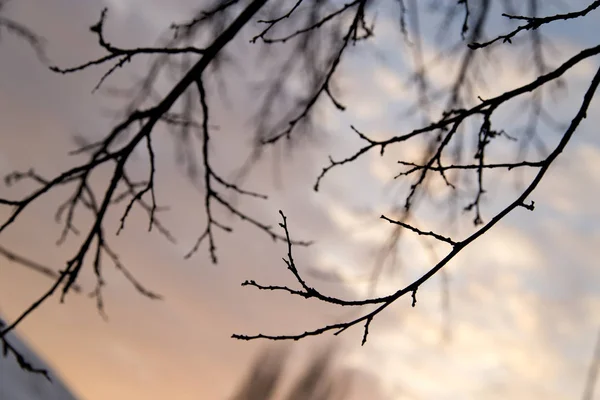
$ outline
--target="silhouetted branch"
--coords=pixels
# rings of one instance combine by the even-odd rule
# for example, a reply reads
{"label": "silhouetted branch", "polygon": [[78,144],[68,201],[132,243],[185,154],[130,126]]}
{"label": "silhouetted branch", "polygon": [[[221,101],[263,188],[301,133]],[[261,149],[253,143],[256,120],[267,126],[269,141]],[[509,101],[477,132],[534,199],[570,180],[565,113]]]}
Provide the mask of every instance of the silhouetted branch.
{"label": "silhouetted branch", "polygon": [[[47,370],[45,369],[35,367],[29,362],[26,359],[13,345],[11,345],[8,339],[4,337],[0,337],[0,343],[2,347],[2,357],[8,357],[9,353],[13,355],[17,363],[21,369],[27,372],[43,375],[49,382],[53,382],[52,381]],[[4,321],[0,318],[0,330],[4,329],[6,325]]]}
{"label": "silhouetted branch", "polygon": [[[519,197],[497,214],[488,222],[464,240],[457,242],[452,241],[453,248],[447,255],[421,277],[405,287],[387,296],[354,301],[346,301],[324,295],[307,285],[299,273],[291,256],[291,245],[288,239],[288,259],[283,259],[302,287],[302,291],[285,290],[289,293],[300,295],[306,298],[315,298],[328,303],[344,306],[357,306],[373,304],[378,304],[377,308],[359,317],[349,321],[328,325],[318,329],[306,331],[300,334],[284,335],[247,335],[233,334],[233,338],[244,340],[262,339],[279,340],[297,340],[331,331],[336,335],[351,327],[364,322],[363,344],[365,343],[370,323],[374,317],[404,295],[411,293],[412,297],[412,307],[416,305],[416,293],[420,286],[426,282],[444,267],[461,251],[488,231],[516,208],[525,204],[526,199],[530,196],[547,172],[550,166],[562,152],[585,117],[592,100],[600,83],[600,70],[598,68],[583,98],[581,106],[558,144],[552,152],[545,160],[536,175]],[[259,289],[282,290],[281,287],[269,287],[259,286],[252,282],[245,281],[243,285],[259,287]],[[287,224],[285,216],[281,213],[283,220],[282,226],[287,236]],[[440,234],[436,239],[448,242]]]}
{"label": "silhouetted branch", "polygon": [[[267,200],[267,195],[245,188],[239,180],[226,178],[213,162],[217,158],[210,146],[217,130],[210,81],[230,57],[223,49],[245,28],[256,22],[258,29],[247,39],[266,53],[287,44],[280,63],[269,64],[262,95],[256,99],[254,150],[243,172],[271,146],[295,142],[307,131],[325,97],[325,103],[340,112],[349,110],[335,84],[350,48],[366,43],[375,35],[374,16],[383,3],[370,0],[333,1],[303,0],[278,1],[262,0],[226,0],[198,10],[185,22],[172,24],[168,34],[158,45],[126,48],[109,43],[104,32],[107,10],[102,11],[99,21],[90,28],[105,55],[67,68],[51,67],[53,71],[65,75],[104,65],[105,70],[96,88],[134,58],[146,57],[152,60],[147,72],[131,89],[113,90],[114,94],[131,98],[117,124],[100,140],[90,143],[85,141],[72,153],[87,159],[51,178],[32,170],[14,172],[5,177],[8,185],[27,179],[36,187],[21,198],[0,197],[0,205],[11,211],[7,219],[0,224],[0,234],[10,227],[31,205],[62,186],[73,190],[57,209],[54,219],[64,225],[57,244],[62,244],[71,234],[79,236],[79,248],[61,271],[55,272],[1,247],[0,255],[56,279],[51,288],[0,333],[1,338],[60,288],[62,301],[73,288],[89,255],[96,278],[95,295],[98,309],[103,315],[103,261],[106,257],[142,295],[155,300],[161,297],[140,284],[109,245],[106,216],[115,207],[123,207],[116,234],[122,231],[133,208],[139,208],[148,215],[148,231],[154,229],[172,243],[176,239],[158,218],[164,208],[158,203],[156,133],[159,126],[173,135],[190,178],[197,179],[203,191],[201,213],[206,221],[186,258],[193,256],[205,242],[211,262],[218,262],[216,230],[230,232],[234,229],[220,221],[218,209],[243,221],[274,240],[287,243],[286,266],[297,286],[265,285],[249,279],[241,285],[269,291],[279,291],[340,306],[353,306],[362,313],[358,317],[298,334],[280,335],[232,335],[239,339],[295,340],[331,331],[337,335],[358,324],[363,327],[362,344],[366,342],[374,317],[401,297],[410,293],[413,308],[417,303],[417,290],[461,251],[492,228],[517,207],[533,211],[535,204],[529,197],[573,135],[586,114],[598,85],[600,70],[591,80],[576,116],[563,129],[559,144],[550,152],[536,134],[538,123],[550,121],[559,126],[544,107],[544,89],[561,85],[564,75],[583,62],[600,54],[600,44],[582,50],[557,67],[549,65],[542,28],[554,22],[577,20],[600,8],[599,0],[578,11],[540,17],[540,1],[528,0],[518,7],[531,16],[518,16],[511,1],[499,0],[505,18],[522,24],[507,33],[486,40],[486,30],[494,9],[492,0],[473,2],[465,0],[442,4],[439,45],[448,39],[448,29],[454,21],[460,24],[460,38],[428,62],[420,17],[424,5],[417,1],[397,1],[399,28],[407,43],[406,62],[414,67],[408,74],[407,87],[416,89],[415,105],[407,110],[408,115],[419,114],[424,120],[417,127],[384,139],[350,126],[362,146],[343,158],[330,158],[318,176],[313,189],[317,192],[330,170],[350,164],[375,149],[382,156],[387,148],[408,142],[426,145],[415,161],[398,159],[398,164],[407,168],[394,178],[411,183],[406,194],[394,208],[394,218],[380,217],[395,226],[376,262],[397,255],[398,243],[404,230],[451,245],[451,250],[418,279],[386,296],[369,295],[362,299],[342,299],[327,295],[308,282],[293,257],[292,247],[311,243],[291,240],[286,217],[280,210],[283,233],[248,213],[227,197],[231,194]],[[475,231],[462,240],[412,226],[414,207],[427,195],[432,177],[441,178],[450,194],[447,206],[472,212]],[[475,91],[485,84],[483,66],[494,63],[495,51],[518,37],[525,38],[535,79],[489,99],[482,99]],[[519,171],[532,167],[536,174],[515,199],[485,223],[483,206],[491,170]],[[529,118],[521,136],[497,127],[497,110],[522,100]],[[493,145],[505,139],[521,144],[516,159],[490,162]],[[447,86],[441,87],[431,81],[431,65],[450,59],[456,62]],[[27,40],[33,46],[41,41],[27,29],[0,16],[0,25]],[[134,179],[129,167],[135,151],[144,153],[146,171],[143,180]],[[175,81],[163,97],[156,86],[164,71],[176,70]],[[459,204],[457,192],[465,187],[464,176],[473,176],[472,198],[465,204]],[[92,184],[91,175],[100,168],[109,171],[109,178],[101,184]],[[93,222],[83,229],[76,226],[77,216],[82,210],[92,216]],[[526,153],[532,143],[544,152],[532,162]],[[290,95],[288,88],[294,79],[300,79],[303,87]],[[476,147],[465,162],[465,144],[470,138]],[[434,115],[434,111],[443,101],[441,113]],[[372,276],[377,277],[382,268],[376,268]]]}
{"label": "silhouetted branch", "polygon": [[38,35],[32,30],[26,26],[9,18],[4,17],[2,13],[9,2],[9,0],[0,0],[0,36],[3,30],[20,38],[27,42],[29,46],[33,49],[40,61],[45,64],[47,63],[47,57],[45,53],[45,42],[43,38]]}
{"label": "silhouetted branch", "polygon": [[[8,260],[29,268],[49,278],[56,279],[59,277],[59,274],[53,269],[26,258],[11,251],[1,246],[0,247],[0,254]],[[73,285],[73,290],[78,293],[81,291],[81,287],[77,284]]]}
{"label": "silhouetted branch", "polygon": [[383,215],[380,218],[385,220],[393,224],[399,225],[422,236],[429,236],[434,238],[438,240],[449,244],[455,247],[456,243],[451,238],[445,237],[436,233],[432,231],[426,232],[412,226],[401,221],[396,221],[389,218]]}
{"label": "silhouetted branch", "polygon": [[99,44],[108,54],[107,55],[74,67],[66,68],[61,68],[57,66],[51,66],[50,69],[57,73],[66,74],[81,71],[90,67],[104,64],[114,60],[115,62],[100,79],[94,90],[95,91],[100,87],[107,77],[111,75],[115,70],[122,67],[133,59],[136,55],[153,55],[160,54],[165,55],[192,54],[203,55],[206,50],[190,46],[181,48],[163,47],[154,47],[156,48],[145,47],[129,49],[125,49],[114,46],[105,39],[103,30],[108,8],[104,8],[101,13],[101,17],[97,24],[90,27],[90,31],[97,35]]}
{"label": "silhouetted branch", "polygon": [[[478,104],[468,109],[448,109],[439,120],[421,128],[416,129],[408,133],[383,140],[371,140],[364,134],[353,128],[367,144],[351,155],[340,160],[335,160],[331,158],[328,166],[324,167],[317,179],[314,188],[317,192],[324,176],[332,169],[352,162],[375,148],[379,148],[382,155],[386,147],[394,144],[401,143],[425,134],[437,133],[437,148],[432,154],[426,164],[421,168],[416,168],[419,172],[417,179],[412,183],[410,192],[405,201],[405,208],[409,209],[417,190],[423,183],[429,171],[436,171],[442,174],[446,170],[441,163],[442,152],[446,149],[461,125],[470,117],[477,116],[483,116],[483,122],[480,126],[480,143],[475,157],[479,159],[479,165],[465,169],[476,168],[478,175],[479,191],[474,202],[467,206],[468,209],[476,208],[475,224],[481,223],[478,206],[481,199],[482,190],[482,170],[487,168],[484,162],[483,150],[490,142],[489,138],[499,136],[499,132],[491,130],[490,116],[500,106],[522,95],[533,91],[554,80],[558,79],[566,72],[582,61],[600,53],[600,45],[583,50],[549,73],[540,76],[531,82],[490,99],[482,101]],[[531,163],[531,166],[539,166],[539,163]],[[448,184],[446,177],[441,175]]]}
{"label": "silhouetted branch", "polygon": [[[0,234],[16,220],[16,219],[31,203],[56,187],[71,183],[75,184],[75,191],[66,204],[67,215],[63,235],[72,230],[74,213],[79,204],[93,213],[95,219],[76,254],[67,262],[66,266],[50,289],[27,309],[14,321],[0,332],[0,338],[4,336],[48,298],[62,285],[62,301],[74,284],[84,263],[85,257],[95,245],[94,269],[98,278],[98,288],[102,286],[101,271],[101,256],[102,252],[108,255],[115,265],[140,292],[150,298],[160,298],[138,284],[120,262],[116,254],[107,246],[103,225],[107,210],[113,203],[117,188],[124,183],[132,189],[132,185],[127,179],[126,165],[131,155],[140,143],[146,140],[150,161],[150,178],[146,187],[136,194],[122,217],[122,225],[134,201],[139,203],[145,192],[150,192],[153,196],[153,155],[151,142],[149,138],[155,126],[193,82],[197,82],[202,73],[219,52],[268,0],[253,0],[239,15],[236,20],[207,47],[202,57],[157,105],[143,111],[135,110],[121,123],[114,128],[106,138],[93,149],[89,162],[70,169],[52,179],[38,179],[42,187],[19,201],[3,199],[0,203],[13,207],[12,215],[0,226]],[[114,162],[113,172],[103,194],[97,197],[89,184],[89,175],[96,167]],[[142,126],[126,143],[117,150],[111,150],[119,136],[133,127],[138,122]],[[151,228],[154,219],[155,203],[152,195],[152,205],[150,211]],[[205,108],[203,127],[207,135],[207,113]],[[229,205],[228,209],[239,216],[246,216]],[[102,312],[102,299],[96,293],[98,300],[98,308]],[[258,226],[268,233],[268,226]],[[227,202],[220,200],[221,205],[228,206]],[[276,239],[278,235],[270,234]],[[30,178],[38,177],[30,174]],[[205,158],[206,166],[209,161]],[[255,221],[246,217],[251,222]]]}

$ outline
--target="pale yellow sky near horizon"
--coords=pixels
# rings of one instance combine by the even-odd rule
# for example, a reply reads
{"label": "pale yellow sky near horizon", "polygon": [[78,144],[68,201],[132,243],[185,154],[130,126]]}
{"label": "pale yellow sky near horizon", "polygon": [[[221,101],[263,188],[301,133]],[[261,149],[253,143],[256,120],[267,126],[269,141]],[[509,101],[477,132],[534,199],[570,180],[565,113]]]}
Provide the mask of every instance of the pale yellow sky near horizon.
{"label": "pale yellow sky near horizon", "polygon": [[[597,100],[581,133],[534,196],[539,209],[534,214],[520,210],[449,265],[451,300],[451,341],[441,341],[444,322],[440,312],[439,279],[419,289],[419,307],[411,308],[409,299],[401,301],[373,322],[367,346],[360,347],[361,328],[340,335],[344,366],[361,372],[355,399],[459,399],[463,398],[568,399],[580,397],[600,320],[600,273],[598,267],[600,235],[597,199],[600,194],[600,153],[594,127],[599,126],[600,105]],[[330,323],[349,312],[276,293],[266,293],[239,286],[246,278],[277,284],[292,282],[281,259],[287,249],[249,226],[236,222],[234,234],[218,236],[219,265],[212,266],[204,248],[190,260],[182,261],[202,227],[202,218],[190,214],[202,199],[172,162],[162,164],[160,199],[173,207],[166,218],[180,242],[172,246],[159,236],[147,233],[145,215],[134,211],[124,233],[113,242],[122,259],[144,285],[165,296],[165,301],[151,301],[139,295],[124,278],[107,265],[105,299],[109,322],[98,317],[93,299],[71,293],[64,305],[53,297],[17,329],[83,399],[223,399],[232,392],[265,342],[242,342],[231,339],[231,333],[295,333]],[[49,176],[74,162],[64,156],[73,132],[102,135],[111,122],[101,114],[108,103],[89,94],[102,69],[62,77],[45,70],[27,46],[13,38],[3,36],[0,53],[0,173],[33,166]],[[326,182],[325,194],[314,194],[310,187],[326,160],[328,146],[340,145],[335,134],[323,149],[303,148],[284,168],[284,190],[271,189],[271,163],[260,164],[247,185],[273,193],[270,203],[248,202],[247,209],[264,219],[278,223],[277,209],[285,209],[291,230],[300,237],[319,240],[316,247],[295,252],[297,264],[325,271],[343,264],[346,280],[365,272],[365,255],[358,252],[384,239],[387,226],[356,230],[365,223],[365,214],[356,211],[352,189],[359,197],[396,172],[394,162],[384,164],[377,156],[363,160],[361,173],[339,173]],[[47,37],[51,61],[68,66],[98,54],[95,39],[87,29],[97,20],[102,2],[63,0],[46,1],[25,0],[9,3],[11,15]],[[2,235],[2,245],[59,269],[78,243],[75,236],[61,248],[54,246],[62,228],[53,221],[55,207],[67,192],[49,195],[47,203],[35,204],[18,224]],[[52,281],[2,259],[0,263],[0,309],[10,321],[49,287]],[[361,94],[347,97],[348,104],[361,108],[357,118],[371,123],[381,118],[382,94],[398,99],[407,95],[383,64],[374,73],[376,84],[348,78],[348,86]],[[109,25],[111,32],[126,32],[138,41],[164,19],[164,2],[149,0],[139,14],[140,1],[107,2],[115,6]],[[414,250],[409,267],[381,285],[380,290],[390,290],[418,273],[430,260],[426,251]],[[220,129],[234,139],[245,123],[236,115],[215,109],[216,116],[228,115]],[[293,343],[298,364],[330,337]],[[598,66],[596,59],[579,68],[573,78],[574,93]],[[507,68],[497,89],[524,79],[515,68]],[[324,286],[346,296],[362,293],[364,286]],[[322,123],[348,130],[339,119],[325,111]],[[94,276],[86,270],[81,283],[88,291],[94,287]],[[226,157],[242,160],[246,148],[231,148]],[[0,186],[0,196],[16,196],[22,189]],[[185,0],[168,8],[175,15],[185,15]],[[127,71],[115,79],[127,81]],[[409,237],[407,247],[419,245]],[[164,140],[164,154],[172,150]],[[565,52],[574,44],[564,41]],[[0,209],[2,219],[9,211]]]}

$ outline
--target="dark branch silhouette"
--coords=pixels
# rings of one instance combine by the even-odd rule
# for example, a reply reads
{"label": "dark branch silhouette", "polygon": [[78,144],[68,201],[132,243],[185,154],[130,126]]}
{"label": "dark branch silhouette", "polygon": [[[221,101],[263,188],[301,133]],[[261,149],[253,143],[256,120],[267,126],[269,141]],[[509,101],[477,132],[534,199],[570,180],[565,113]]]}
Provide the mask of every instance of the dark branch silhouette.
{"label": "dark branch silhouette", "polygon": [[[31,373],[43,375],[48,381],[52,381],[46,369],[38,368],[34,366],[12,345],[10,343],[4,336],[0,340],[0,345],[2,348],[2,356],[6,358],[9,354],[13,356],[21,369]],[[3,329],[6,325],[4,321],[0,318],[0,329]]]}
{"label": "dark branch silhouette", "polygon": [[[592,1],[583,9],[541,16],[542,1],[526,0],[517,6],[508,0],[435,2],[426,11],[420,1],[332,0],[232,0],[217,1],[196,11],[189,20],[173,23],[155,45],[128,48],[109,42],[104,29],[110,10],[103,10],[98,21],[90,29],[105,55],[68,67],[51,66],[50,70],[62,76],[96,68],[102,72],[93,92],[104,87],[114,74],[135,59],[150,59],[148,70],[132,87],[112,91],[128,98],[118,121],[99,141],[83,142],[72,154],[87,160],[49,178],[33,169],[9,173],[5,183],[33,182],[37,187],[22,198],[0,197],[0,205],[11,213],[0,225],[0,234],[11,227],[34,202],[41,202],[58,188],[67,187],[73,190],[58,209],[54,218],[64,226],[57,243],[61,245],[69,235],[78,235],[79,248],[58,272],[0,246],[0,255],[54,279],[53,285],[15,320],[0,327],[0,340],[54,293],[61,292],[60,300],[77,287],[78,275],[87,264],[94,270],[97,284],[92,293],[103,316],[103,266],[111,263],[143,295],[153,300],[161,297],[138,282],[110,245],[108,211],[122,207],[116,235],[124,229],[132,209],[139,208],[148,215],[148,227],[175,243],[175,238],[161,220],[157,195],[155,138],[163,128],[172,134],[191,180],[202,189],[200,213],[205,217],[205,225],[199,228],[197,240],[184,258],[195,256],[204,245],[212,262],[217,264],[219,251],[216,232],[233,232],[233,227],[223,223],[218,211],[236,217],[274,241],[285,243],[288,251],[284,262],[297,287],[262,284],[250,279],[241,284],[266,291],[278,291],[339,306],[352,306],[361,312],[359,316],[299,333],[232,335],[238,339],[296,340],[329,332],[337,335],[356,325],[363,327],[363,345],[378,314],[407,294],[415,308],[419,288],[443,270],[453,258],[513,212],[534,211],[533,193],[585,119],[600,82],[600,69],[588,77],[589,87],[572,100],[580,105],[570,121],[556,121],[546,109],[546,98],[563,85],[566,73],[600,54],[600,43],[575,52],[559,66],[552,65],[547,54],[551,40],[541,34],[548,26],[579,21],[598,11],[600,1]],[[319,191],[333,169],[341,169],[375,151],[383,156],[388,149],[409,144],[425,144],[422,153],[398,161],[397,181],[409,183],[409,188],[389,213],[376,212],[384,222],[395,227],[388,241],[383,244],[372,276],[377,279],[387,259],[394,257],[400,239],[407,234],[442,243],[450,250],[419,278],[385,296],[370,295],[362,299],[344,299],[328,295],[309,282],[294,259],[292,251],[311,242],[292,239],[285,214],[281,212],[281,230],[246,212],[232,197],[267,199],[266,195],[244,187],[244,179],[255,162],[271,149],[293,145],[312,136],[316,112],[330,106],[337,112],[353,113],[337,84],[341,68],[355,49],[369,49],[378,32],[375,17],[380,10],[397,13],[398,30],[406,43],[405,59],[412,67],[405,84],[416,93],[415,101],[406,111],[407,120],[421,119],[417,126],[381,139],[354,124],[347,129],[362,142],[362,146],[339,158],[330,157],[315,180],[314,191]],[[237,178],[229,180],[213,160],[222,155],[210,146],[218,130],[213,84],[227,86],[227,79],[221,79],[222,67],[236,58],[226,48],[237,39],[244,40],[267,71],[256,85],[260,93],[253,105],[253,149]],[[430,196],[432,179],[441,179],[449,193],[442,208],[457,221],[467,214],[475,230],[463,238],[451,237],[415,223],[416,208]],[[525,49],[532,57],[526,68],[535,76],[529,81],[484,100],[477,92],[487,84],[484,71],[491,65],[502,62],[501,51],[509,48],[514,52]],[[528,169],[536,173],[496,214],[486,217],[485,201],[492,171],[501,171],[509,175]],[[5,3],[0,0],[0,27],[25,39],[42,58],[41,39],[23,26],[1,15]],[[511,106],[519,107],[510,117],[527,116],[522,130],[498,126],[498,111]],[[133,152],[145,153],[145,180],[135,180],[130,169]],[[432,69],[443,63],[453,64],[447,73],[451,78],[446,86],[433,83]],[[519,148],[511,158],[491,161],[494,149],[516,141]],[[561,133],[556,146],[550,148],[537,132],[540,125]],[[440,19],[438,33],[430,39],[421,20],[423,14]],[[512,24],[506,33],[489,35],[489,24],[498,19]],[[102,184],[92,184],[91,175],[101,168],[111,170],[109,179]],[[165,95],[156,87],[169,71],[176,76]],[[84,228],[76,228],[78,212],[90,213],[94,221]],[[425,46],[432,40],[440,49],[432,60],[427,60]],[[278,373],[270,371],[264,385],[264,394],[275,385]],[[288,88],[293,79],[300,79],[303,87],[295,91]]]}

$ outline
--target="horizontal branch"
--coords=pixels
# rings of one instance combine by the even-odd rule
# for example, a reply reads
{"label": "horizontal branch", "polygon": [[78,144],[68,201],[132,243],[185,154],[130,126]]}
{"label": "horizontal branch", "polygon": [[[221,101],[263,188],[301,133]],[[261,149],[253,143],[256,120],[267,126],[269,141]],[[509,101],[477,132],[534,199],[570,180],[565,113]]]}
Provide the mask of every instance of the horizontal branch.
{"label": "horizontal branch", "polygon": [[[387,296],[376,299],[379,304],[377,308],[361,316],[349,321],[329,325],[313,330],[291,335],[266,335],[262,334],[250,335],[235,334],[231,337],[241,340],[267,339],[276,341],[283,340],[299,340],[306,337],[319,335],[332,330],[336,335],[364,321],[363,345],[365,341],[371,320],[377,315],[400,298],[409,293],[412,294],[412,306],[416,306],[416,293],[420,286],[430,279],[443,268],[466,247],[476,241],[516,208],[523,206],[528,198],[539,184],[555,160],[562,152],[585,117],[600,83],[600,67],[596,72],[584,96],[581,106],[558,144],[549,156],[544,161],[539,171],[530,183],[517,199],[508,205],[489,221],[463,241],[454,243],[452,249],[446,256],[419,278],[408,285]],[[288,258],[286,262],[307,294],[311,290],[299,275],[291,257],[291,246],[288,242]],[[284,216],[283,228],[287,231],[287,227]],[[374,304],[365,299],[363,304]],[[288,289],[288,292],[296,294],[294,290]],[[319,297],[315,295],[311,297]]]}
{"label": "horizontal branch", "polygon": [[514,20],[522,20],[527,22],[527,23],[518,27],[506,35],[501,35],[489,41],[480,43],[474,42],[467,45],[473,50],[486,47],[496,42],[501,41],[505,43],[512,43],[512,40],[519,32],[529,30],[534,30],[545,24],[561,20],[566,21],[571,19],[575,19],[586,16],[590,12],[600,7],[600,0],[596,0],[586,7],[586,8],[579,11],[545,17],[533,17],[519,16],[507,14],[501,14],[506,18]]}
{"label": "horizontal branch", "polygon": [[441,119],[424,127],[416,129],[408,133],[390,138],[385,140],[375,140],[369,139],[363,134],[363,140],[367,140],[367,144],[350,156],[340,160],[329,159],[330,164],[323,168],[316,180],[313,190],[318,191],[321,181],[330,170],[334,168],[348,163],[354,161],[374,148],[379,147],[382,155],[387,146],[397,143],[404,142],[419,135],[440,130],[444,130],[453,125],[460,124],[466,119],[471,116],[483,113],[490,108],[497,108],[502,104],[521,95],[535,90],[549,82],[561,77],[562,75],[580,62],[586,59],[600,54],[600,44],[583,50],[572,57],[555,69],[548,73],[539,76],[534,80],[526,84],[497,96],[483,101],[469,109],[456,109],[445,112]]}

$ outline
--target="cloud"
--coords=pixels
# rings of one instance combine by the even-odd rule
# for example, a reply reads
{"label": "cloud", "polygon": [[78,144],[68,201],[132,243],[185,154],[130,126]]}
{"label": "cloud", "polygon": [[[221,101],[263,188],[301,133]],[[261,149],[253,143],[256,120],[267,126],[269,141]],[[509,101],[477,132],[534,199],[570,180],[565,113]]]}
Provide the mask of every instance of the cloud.
{"label": "cloud", "polygon": [[[368,344],[359,350],[359,337],[347,362],[377,378],[391,399],[515,398],[573,398],[590,355],[592,334],[600,323],[597,283],[598,235],[596,225],[600,154],[595,146],[574,147],[569,167],[553,169],[545,185],[534,193],[540,205],[532,215],[520,209],[447,267],[450,278],[450,303],[451,341],[444,344],[438,276],[419,289],[417,308],[412,308],[408,297],[395,304],[373,322]],[[206,262],[205,250],[182,266],[181,256],[190,247],[185,242],[174,248],[145,233],[146,221],[136,215],[118,250],[148,286],[166,295],[165,303],[151,303],[138,298],[121,275],[110,273],[108,304],[112,323],[104,325],[93,313],[93,304],[75,298],[61,309],[50,304],[36,321],[24,327],[79,389],[103,399],[117,394],[131,398],[166,398],[175,386],[192,399],[206,385],[222,396],[235,375],[240,375],[255,348],[229,339],[231,332],[293,333],[332,321],[331,312],[309,302],[239,288],[239,283],[248,277],[274,284],[293,282],[282,263],[285,247],[238,223],[234,236],[218,235],[222,264],[215,267]],[[374,155],[356,169],[347,169],[328,181],[319,201],[309,195],[310,183],[327,158],[301,153],[295,164],[290,161],[285,189],[274,196],[272,204],[249,205],[249,209],[278,223],[276,210],[280,205],[289,215],[294,232],[318,235],[320,248],[297,251],[297,263],[304,269],[319,268],[341,279],[355,296],[365,295],[367,284],[355,282],[369,271],[373,256],[368,250],[384,241],[391,226],[376,219],[380,212],[362,212],[384,208],[386,199],[378,192],[397,171],[397,159],[417,155],[422,148],[412,142],[388,148],[384,159]],[[84,81],[62,80],[55,86],[38,86],[24,97],[23,107],[5,108],[3,123],[11,126],[11,136],[3,136],[3,159],[56,167],[56,154],[62,154],[60,128],[47,130],[50,120],[64,122],[71,112],[90,125],[96,124],[74,108],[81,101],[70,96]],[[340,84],[350,89],[345,96],[351,116],[336,117],[326,112],[321,122],[339,130],[325,152],[353,150],[359,141],[346,125],[359,120],[377,138],[396,134],[409,125],[403,121],[388,127],[379,120],[391,115],[398,103],[408,98],[395,69],[373,62],[349,72]],[[192,241],[202,228],[201,193],[180,189],[185,183],[172,168],[158,195],[185,211],[169,213],[169,220],[182,237]],[[422,274],[432,262],[415,235],[406,235],[399,253],[408,260],[402,273],[386,279],[380,284],[380,292],[387,294]],[[49,283],[10,269],[8,280],[2,269],[3,295],[10,299],[11,316]],[[146,20],[163,26],[172,4],[140,1],[112,2],[124,22],[140,11]],[[511,58],[488,89],[490,93],[518,83],[523,79]],[[32,230],[25,226],[10,240],[23,246],[31,241],[31,234],[55,238],[51,223]],[[43,77],[23,70],[14,59],[7,85],[22,86]],[[36,245],[36,255],[62,266],[67,252]],[[262,163],[247,187],[267,187],[272,164]],[[451,74],[441,65],[431,73],[437,86],[450,83]],[[243,124],[224,111],[228,124],[224,131],[244,132]],[[28,113],[26,106],[30,100],[39,105],[67,104],[44,114],[38,107]],[[243,158],[242,147],[231,149],[220,162]],[[437,219],[435,213],[418,219],[424,228]],[[18,294],[11,293],[13,280],[27,283]],[[145,372],[123,381],[133,365]],[[148,376],[167,374],[148,385]],[[36,114],[39,125],[23,117]],[[589,67],[583,65],[580,76],[587,76]],[[63,51],[75,52],[65,40]],[[425,49],[428,58],[436,49]],[[43,146],[31,147],[32,139]]]}
{"label": "cloud", "polygon": [[[566,276],[581,274],[593,267],[591,261],[597,259],[591,237],[586,240],[577,231],[561,229],[553,236],[536,236],[516,220],[510,220],[484,237],[449,265],[451,300],[451,340],[445,344],[442,340],[441,310],[432,306],[437,300],[434,287],[435,279],[427,283],[419,292],[419,301],[415,310],[402,300],[372,325],[367,354],[359,354],[353,362],[364,364],[366,368],[378,371],[390,398],[457,398],[462,397],[527,399],[531,398],[566,399],[578,395],[579,387],[573,382],[579,382],[584,375],[598,321],[596,317],[599,295],[581,296],[581,291],[574,292],[569,300],[558,300],[543,288],[556,279],[558,285],[564,284],[564,277],[552,275],[559,270]],[[576,264],[586,261],[587,265],[566,269],[556,251],[565,252],[565,257],[578,253]],[[565,356],[569,350],[582,341],[575,358]],[[571,237],[570,241],[560,243],[560,236]],[[580,242],[578,247],[573,247],[574,242]],[[419,393],[413,397],[407,393]]]}
{"label": "cloud", "polygon": [[401,78],[405,74],[399,74],[390,68],[383,65],[380,65],[373,70],[374,81],[385,94],[392,100],[399,100],[407,98],[407,89]]}

